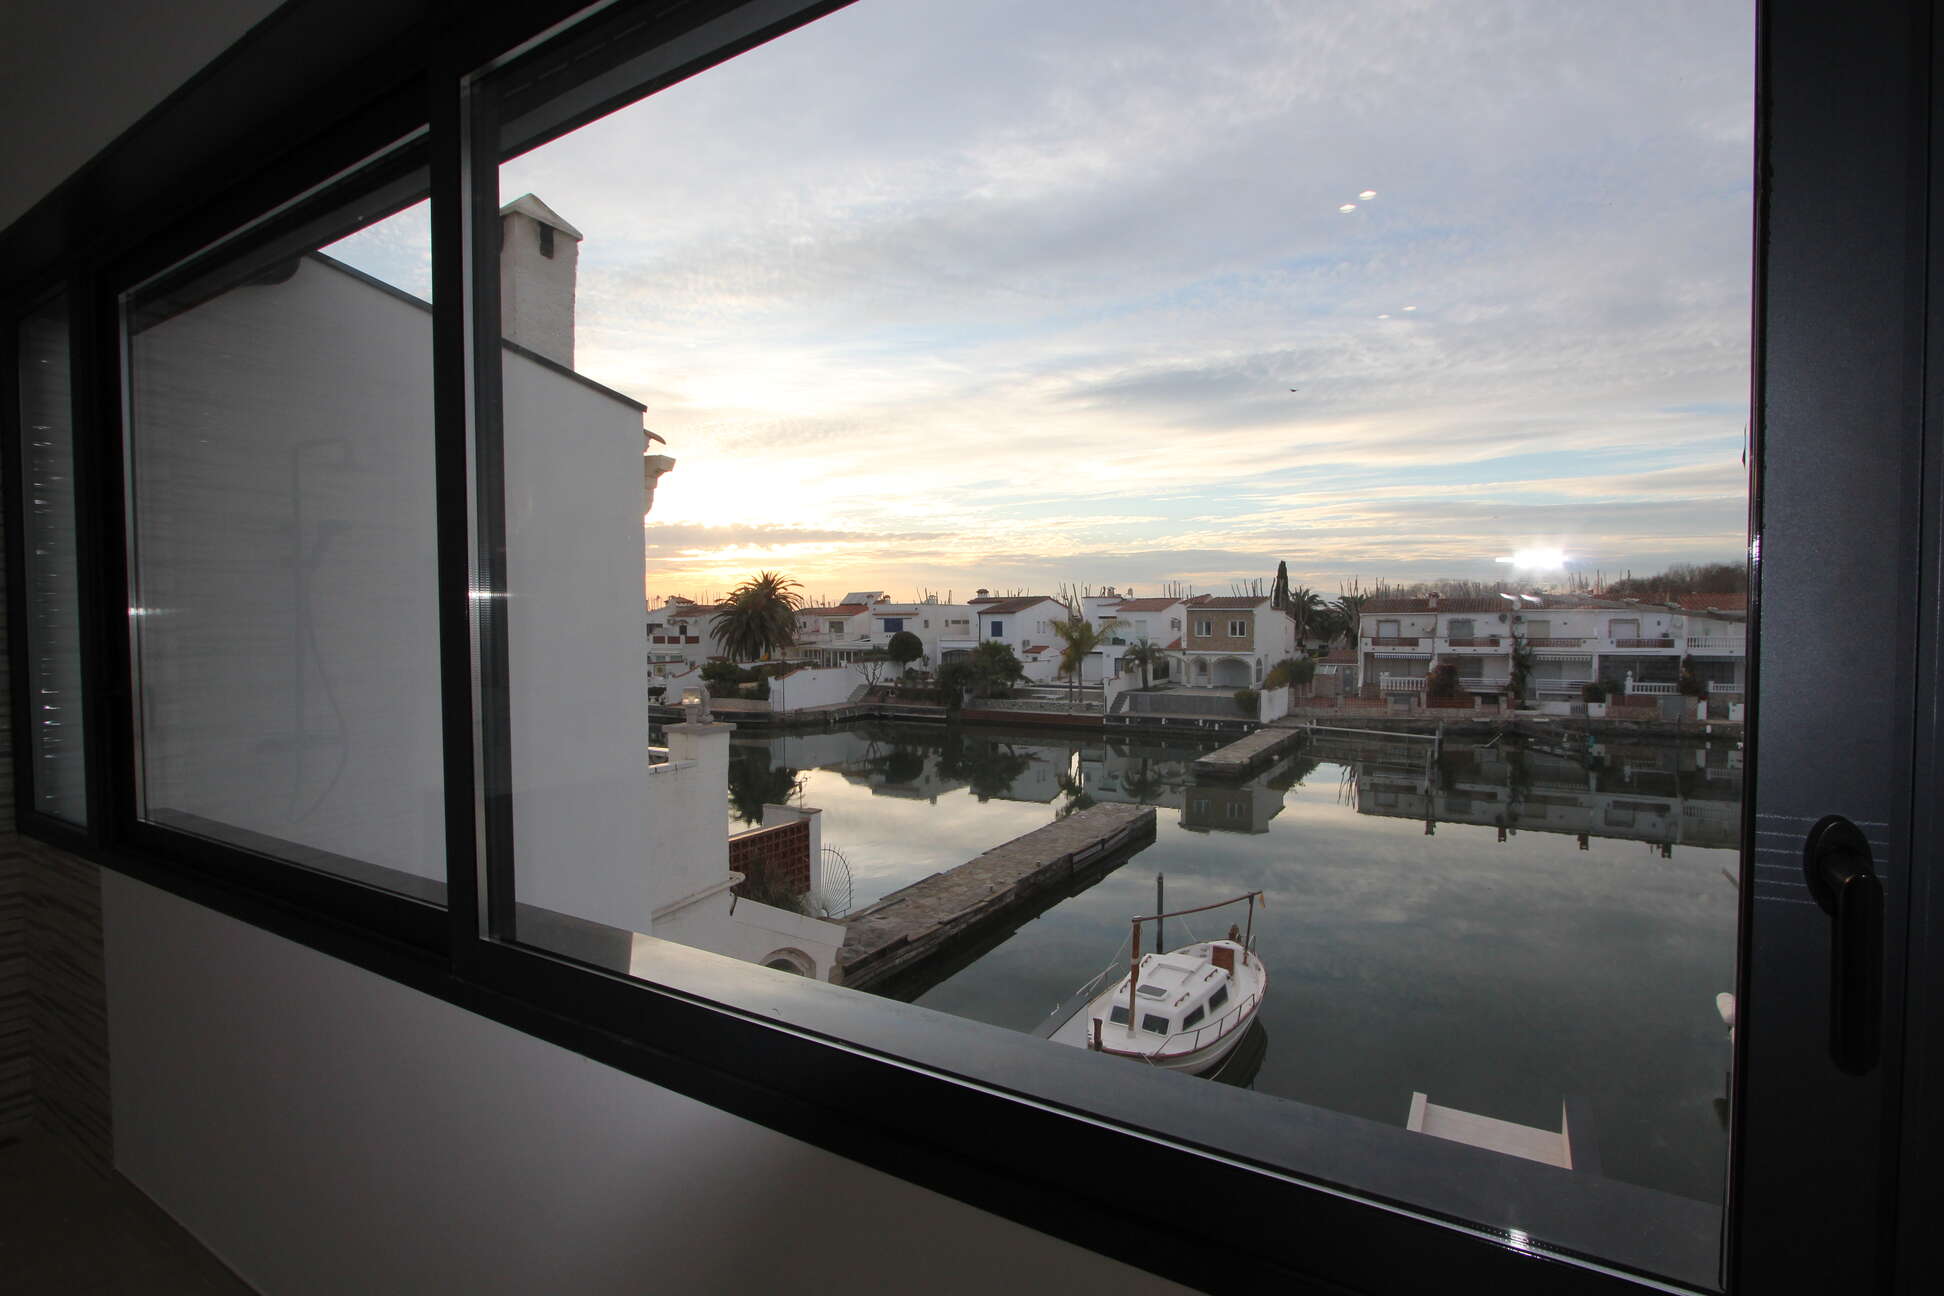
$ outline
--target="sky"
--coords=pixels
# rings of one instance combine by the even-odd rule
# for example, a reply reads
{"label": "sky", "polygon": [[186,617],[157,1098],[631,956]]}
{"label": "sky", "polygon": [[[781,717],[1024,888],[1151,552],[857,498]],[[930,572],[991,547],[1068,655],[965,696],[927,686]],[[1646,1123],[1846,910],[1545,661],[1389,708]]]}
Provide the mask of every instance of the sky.
{"label": "sky", "polygon": [[[643,530],[649,594],[706,597],[769,568],[821,595],[880,588],[900,597],[1088,585],[1157,593],[1165,580],[1218,592],[1289,563],[1292,580],[1331,595],[1353,582],[1502,577],[1515,549],[1562,548],[1578,570],[1644,574],[1672,562],[1737,560],[1745,548],[1752,120],[1753,6],[1704,0],[1620,5],[1401,0],[1307,3],[865,0],[505,164],[502,201],[533,191],[581,231],[576,367],[639,400],[674,460]],[[422,274],[423,212],[359,235],[369,268],[401,283]]]}

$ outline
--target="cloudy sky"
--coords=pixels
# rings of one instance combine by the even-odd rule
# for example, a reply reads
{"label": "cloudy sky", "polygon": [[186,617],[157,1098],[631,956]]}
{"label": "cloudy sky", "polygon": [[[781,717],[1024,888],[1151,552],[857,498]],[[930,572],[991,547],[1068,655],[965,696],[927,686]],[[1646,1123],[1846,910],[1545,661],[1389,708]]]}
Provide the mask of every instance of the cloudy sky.
{"label": "cloudy sky", "polygon": [[662,483],[645,533],[651,594],[720,592],[760,567],[784,570],[818,593],[1119,584],[1147,590],[1170,578],[1214,590],[1289,562],[1293,578],[1332,594],[1347,581],[1502,575],[1493,557],[1548,544],[1608,573],[1739,556],[1744,528],[1753,33],[1749,4],[1359,1],[1347,3],[867,0],[507,164],[501,198],[535,192],[587,235],[580,261],[577,367],[641,400],[679,466]]}

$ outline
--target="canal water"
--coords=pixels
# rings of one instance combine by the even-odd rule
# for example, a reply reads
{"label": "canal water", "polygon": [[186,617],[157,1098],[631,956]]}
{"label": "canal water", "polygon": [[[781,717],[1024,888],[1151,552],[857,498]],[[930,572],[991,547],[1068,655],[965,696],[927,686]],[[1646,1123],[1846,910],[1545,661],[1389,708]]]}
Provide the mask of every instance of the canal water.
{"label": "canal water", "polygon": [[[1268,898],[1255,917],[1257,945],[1272,978],[1262,1015],[1268,1041],[1254,1089],[1401,1127],[1417,1090],[1434,1104],[1557,1130],[1564,1098],[1585,1100],[1605,1175],[1708,1202],[1722,1200],[1729,1042],[1714,996],[1733,987],[1741,763],[1731,744],[1610,746],[1591,764],[1559,754],[1449,744],[1435,762],[1422,741],[1346,740],[1301,751],[1240,784],[1195,780],[1191,762],[1219,743],[878,724],[849,730],[735,739],[728,798],[732,831],[759,820],[764,801],[821,807],[824,841],[847,859],[854,908],[1081,807],[1106,800],[1157,806],[1157,840],[1083,893],[1061,901],[989,952],[920,995],[917,1003],[1025,1032],[1041,1027],[1058,1003],[1124,952],[1131,915],[1153,912],[1157,873],[1173,910],[1260,888]],[[1168,946],[1222,934],[1244,909],[1170,922]]]}

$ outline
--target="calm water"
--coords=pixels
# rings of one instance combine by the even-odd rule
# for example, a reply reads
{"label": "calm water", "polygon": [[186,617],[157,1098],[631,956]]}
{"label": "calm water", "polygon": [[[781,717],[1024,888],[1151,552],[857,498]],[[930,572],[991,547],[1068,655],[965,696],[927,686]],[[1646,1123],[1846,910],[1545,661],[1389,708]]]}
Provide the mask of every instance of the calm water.
{"label": "calm water", "polygon": [[[1703,1200],[1721,1200],[1725,1136],[1716,1100],[1724,1095],[1730,1047],[1713,998],[1733,986],[1739,756],[1717,745],[1617,747],[1594,775],[1559,755],[1450,748],[1435,766],[1410,742],[1313,750],[1239,784],[1196,785],[1190,763],[1217,744],[875,725],[851,731],[738,739],[732,753],[729,821],[737,829],[763,802],[785,799],[824,809],[824,841],[848,857],[856,907],[1050,821],[1064,809],[1105,800],[1157,805],[1157,841],[1084,893],[1060,902],[980,959],[919,996],[918,1003],[1026,1032],[1040,1026],[1058,1003],[1123,951],[1131,915],[1153,911],[1156,873],[1165,874],[1168,908],[1184,908],[1258,888],[1268,895],[1255,927],[1273,987],[1262,1012],[1270,1044],[1253,1086],[1260,1091],[1402,1126],[1415,1090],[1438,1104],[1556,1130],[1564,1097],[1588,1100],[1605,1175]],[[1243,908],[1169,923],[1168,945],[1220,934]]]}

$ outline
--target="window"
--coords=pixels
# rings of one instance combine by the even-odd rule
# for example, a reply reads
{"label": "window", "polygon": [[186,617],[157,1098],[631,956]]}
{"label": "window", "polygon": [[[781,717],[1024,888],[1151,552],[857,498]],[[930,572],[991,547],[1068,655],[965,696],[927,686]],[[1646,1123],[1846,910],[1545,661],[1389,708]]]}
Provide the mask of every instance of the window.
{"label": "window", "polygon": [[1194,635],[1205,637],[1213,636],[1213,619],[1197,619],[1195,623]]}
{"label": "window", "polygon": [[19,330],[20,491],[15,501],[27,548],[37,559],[29,568],[26,594],[28,655],[24,664],[34,809],[78,826],[87,821],[75,501],[68,306],[63,294],[27,316]]}
{"label": "window", "polygon": [[131,638],[136,689],[139,811],[145,822],[434,902],[444,898],[446,859],[432,428],[433,309],[422,251],[429,242],[425,171],[404,155],[362,182],[356,210],[324,205],[288,232],[248,236],[165,271],[123,294],[121,314],[127,375]]}
{"label": "window", "polygon": [[1225,1006],[1229,998],[1228,984],[1224,983],[1216,989],[1209,1001],[1209,1010],[1218,1010]]}
{"label": "window", "polygon": [[903,618],[883,618],[882,627],[884,633],[894,633],[903,630]]}
{"label": "window", "polygon": [[1204,1018],[1206,1013],[1206,1008],[1198,1005],[1183,1017],[1181,1028],[1185,1031],[1198,1026]]}
{"label": "window", "polygon": [[1170,1033],[1170,1019],[1165,1016],[1154,1014],[1143,1014],[1142,1021],[1142,1030],[1152,1034],[1166,1035]]}
{"label": "window", "polygon": [[[150,463],[137,462],[132,471],[138,479],[129,489],[135,495],[134,508],[143,521],[167,521],[167,509],[164,498],[165,474],[156,469],[158,460],[153,448],[165,444],[164,429],[158,432],[155,422],[143,422],[154,415],[150,409],[150,414],[138,414],[132,435],[150,437]],[[511,665],[511,677],[519,689],[532,690],[536,679],[545,677],[534,674],[533,656],[537,650],[544,651],[549,640],[540,633],[532,633],[524,642],[516,636],[525,632],[515,624],[509,624],[506,629],[513,632],[513,641],[524,644]],[[156,673],[156,688],[168,688],[169,636],[162,630],[152,631],[144,630],[140,635],[144,641],[142,645],[142,665],[144,669],[153,668]],[[549,816],[559,821],[571,817],[568,802],[572,801],[572,790],[559,787],[538,787],[530,790],[539,798],[530,808],[543,820]],[[509,458],[506,463],[511,485],[522,489],[538,481],[541,475],[532,456],[525,460],[525,466],[520,466],[518,445],[509,445]],[[165,587],[169,573],[166,563],[159,560],[154,552],[140,555],[138,575],[153,587]],[[531,572],[526,575],[513,571],[505,583],[508,592],[523,593],[531,588]],[[165,738],[171,731],[168,726],[175,722],[167,713],[167,707],[155,707],[156,732]],[[136,372],[136,398],[141,399],[144,386],[150,389],[149,401],[154,403],[154,372],[144,378],[139,368]],[[537,420],[533,420],[533,424],[508,424],[507,435],[516,441],[519,435],[527,435]],[[588,402],[612,402],[612,395],[583,388]],[[293,724],[291,732],[300,738],[315,729],[315,725]],[[517,369],[517,366],[501,357],[503,370]],[[1207,633],[1208,622],[1198,622],[1198,633]],[[145,613],[148,599],[144,590],[144,597],[138,606]],[[529,536],[527,542],[530,553],[538,542]],[[144,451],[137,446],[133,455],[139,460]],[[1396,622],[1390,622],[1390,633],[1396,636]],[[154,699],[144,696],[143,705],[151,705]],[[157,787],[165,787],[165,779],[157,779]],[[144,747],[144,760],[153,753]],[[832,630],[836,630],[841,622],[832,622]],[[999,634],[999,625],[996,621],[992,629]],[[164,546],[161,558],[167,558],[167,551]],[[301,528],[294,524],[294,529],[301,535]],[[151,681],[144,676],[144,687]],[[521,536],[515,532],[515,540],[521,540]],[[617,434],[613,441],[621,441]],[[617,386],[609,391],[620,391]],[[519,552],[519,546],[515,545],[515,552]],[[1198,803],[1205,808],[1205,801]],[[303,497],[300,491],[296,499]],[[1453,834],[1444,834],[1441,839]],[[545,733],[539,729],[534,733]],[[144,738],[148,738],[148,733],[144,732]]]}
{"label": "window", "polygon": [[1228,621],[1227,632],[1230,638],[1247,638],[1249,634],[1249,624],[1247,620],[1236,619]]}
{"label": "window", "polygon": [[1003,622],[994,619],[990,624],[990,637],[995,639],[1004,637],[1004,631]]}

